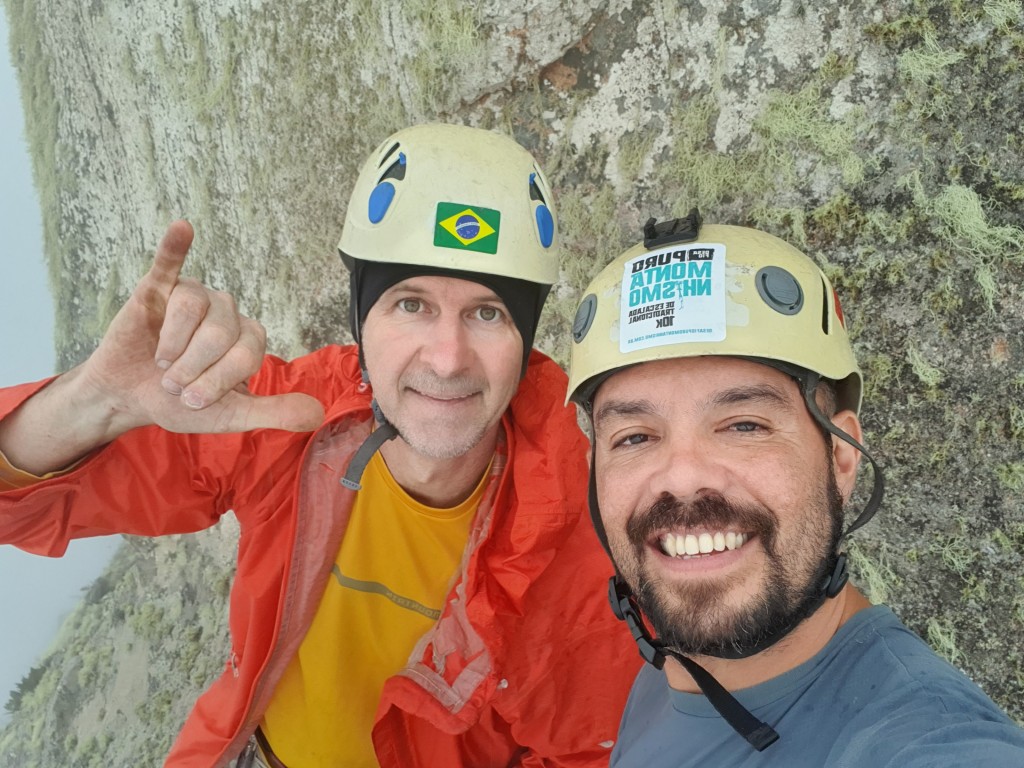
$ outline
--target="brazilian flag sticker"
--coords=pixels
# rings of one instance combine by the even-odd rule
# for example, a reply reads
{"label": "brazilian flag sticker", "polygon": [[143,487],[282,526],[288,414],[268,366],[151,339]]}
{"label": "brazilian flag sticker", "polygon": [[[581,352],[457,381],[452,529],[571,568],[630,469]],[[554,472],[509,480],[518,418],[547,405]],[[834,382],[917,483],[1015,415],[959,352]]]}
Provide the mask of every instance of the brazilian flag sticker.
{"label": "brazilian flag sticker", "polygon": [[435,221],[434,242],[435,246],[493,254],[497,251],[500,228],[500,212],[493,209],[471,206],[456,203],[440,202],[437,206]]}

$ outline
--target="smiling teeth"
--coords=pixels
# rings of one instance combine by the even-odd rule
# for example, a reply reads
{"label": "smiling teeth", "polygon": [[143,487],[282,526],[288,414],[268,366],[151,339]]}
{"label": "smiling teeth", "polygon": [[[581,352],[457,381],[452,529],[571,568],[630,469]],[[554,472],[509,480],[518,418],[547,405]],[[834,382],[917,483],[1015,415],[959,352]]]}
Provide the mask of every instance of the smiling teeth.
{"label": "smiling teeth", "polygon": [[689,557],[737,549],[743,546],[749,538],[748,534],[731,531],[726,532],[718,531],[713,533],[705,532],[698,535],[691,534],[681,535],[670,533],[663,534],[659,539],[659,544],[663,552],[672,557]]}

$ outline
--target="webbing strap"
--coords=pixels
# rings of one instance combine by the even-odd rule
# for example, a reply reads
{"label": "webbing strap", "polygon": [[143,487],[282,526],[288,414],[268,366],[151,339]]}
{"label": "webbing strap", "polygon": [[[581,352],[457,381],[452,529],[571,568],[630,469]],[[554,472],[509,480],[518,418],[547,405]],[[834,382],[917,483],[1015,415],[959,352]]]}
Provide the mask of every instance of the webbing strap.
{"label": "webbing strap", "polygon": [[670,649],[664,649],[667,653],[681,663],[697,684],[712,705],[733,729],[747,740],[752,747],[760,752],[778,740],[779,735],[772,727],[757,718],[734,697],[708,672],[693,660]]}
{"label": "webbing strap", "polygon": [[339,481],[343,486],[356,492],[361,489],[360,480],[368,464],[383,443],[395,438],[398,434],[397,430],[390,422],[386,421],[371,433],[358,449],[352,459],[344,477]]}
{"label": "webbing strap", "polygon": [[659,670],[663,669],[667,654],[679,661],[691,676],[712,705],[733,729],[758,751],[762,751],[780,738],[776,731],[753,715],[706,670],[696,662],[654,639],[643,623],[639,607],[628,584],[617,574],[609,582],[609,599],[615,616],[626,623],[643,659]]}

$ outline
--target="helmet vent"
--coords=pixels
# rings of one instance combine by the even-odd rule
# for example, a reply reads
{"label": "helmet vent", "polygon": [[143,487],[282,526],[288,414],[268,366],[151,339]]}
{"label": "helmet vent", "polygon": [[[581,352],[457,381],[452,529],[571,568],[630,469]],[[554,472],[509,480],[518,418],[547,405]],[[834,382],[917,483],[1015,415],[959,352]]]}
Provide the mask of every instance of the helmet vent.
{"label": "helmet vent", "polygon": [[774,266],[768,266],[759,270],[755,277],[755,281],[758,292],[767,305],[779,313],[786,315],[794,315],[800,312],[804,302],[802,290],[799,283],[794,276],[784,269]]}
{"label": "helmet vent", "polygon": [[378,167],[382,167],[400,146],[399,142],[395,142],[382,157],[379,163],[378,162]]}
{"label": "helmet vent", "polygon": [[547,202],[537,182],[537,178],[535,173],[530,173],[530,182],[529,187],[530,199],[546,205]]}
{"label": "helmet vent", "polygon": [[398,159],[388,167],[388,168],[380,178],[378,183],[388,179],[404,180],[406,171],[406,158],[404,153],[399,153]]}
{"label": "helmet vent", "polygon": [[829,296],[830,292],[828,287],[823,278],[822,283],[822,327],[823,333],[827,336],[830,332],[830,315]]}

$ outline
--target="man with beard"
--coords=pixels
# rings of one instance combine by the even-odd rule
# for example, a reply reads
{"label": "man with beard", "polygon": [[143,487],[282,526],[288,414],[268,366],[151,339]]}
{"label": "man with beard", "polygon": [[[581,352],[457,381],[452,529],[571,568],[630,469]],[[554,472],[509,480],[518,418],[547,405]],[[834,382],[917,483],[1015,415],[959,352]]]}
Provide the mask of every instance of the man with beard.
{"label": "man with beard", "polygon": [[[937,656],[884,606],[872,606],[848,580],[843,540],[872,516],[882,499],[882,472],[864,449],[858,415],[862,386],[837,297],[824,273],[806,256],[770,234],[735,226],[703,226],[696,209],[685,219],[645,226],[644,242],[625,252],[598,275],[585,293],[574,322],[569,395],[593,420],[590,515],[616,570],[609,592],[614,611],[627,625],[647,662],[634,683],[612,759],[613,768],[709,766],[905,766],[1024,765],[1024,734],[965,676]],[[861,454],[873,464],[875,488],[864,509],[845,530],[844,502],[851,495]]]}
{"label": "man with beard", "polygon": [[153,264],[86,363],[61,377],[0,392],[0,538],[40,554],[61,555],[72,537],[118,532],[152,535],[200,530],[232,509],[241,523],[237,573],[230,597],[231,650],[225,648],[226,671],[197,702],[166,762],[167,766],[283,765],[294,767],[605,766],[636,664],[607,665],[630,650],[600,596],[609,570],[585,515],[585,443],[572,408],[564,407],[565,373],[531,346],[544,299],[558,276],[556,225],[547,181],[528,152],[506,136],[461,126],[423,125],[400,131],[372,152],[354,185],[338,250],[350,271],[353,347],[329,347],[290,362],[264,356],[265,332],[236,310],[230,298],[179,275],[192,241],[192,227],[181,221],[168,228]]}

